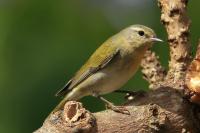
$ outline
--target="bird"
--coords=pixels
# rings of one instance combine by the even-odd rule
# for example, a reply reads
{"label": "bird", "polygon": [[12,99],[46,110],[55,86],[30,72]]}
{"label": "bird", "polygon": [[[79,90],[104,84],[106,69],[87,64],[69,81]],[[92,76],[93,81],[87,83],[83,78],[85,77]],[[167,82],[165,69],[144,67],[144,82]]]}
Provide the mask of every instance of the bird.
{"label": "bird", "polygon": [[103,97],[102,95],[110,93],[116,91],[122,87],[130,78],[134,76],[140,65],[141,61],[144,56],[145,52],[151,47],[154,42],[162,42],[162,40],[156,37],[155,32],[150,28],[146,26],[137,24],[136,25],[132,25],[122,30],[105,41],[90,57],[86,62],[75,74],[65,85],[63,88],[56,93],[56,96],[63,96],[62,100],[56,107],[53,111],[54,112],[62,109],[67,101],[76,101],[86,96],[93,96],[101,100],[105,103],[106,107],[116,112],[125,114],[129,114],[129,111],[125,107],[121,106],[117,106]]}

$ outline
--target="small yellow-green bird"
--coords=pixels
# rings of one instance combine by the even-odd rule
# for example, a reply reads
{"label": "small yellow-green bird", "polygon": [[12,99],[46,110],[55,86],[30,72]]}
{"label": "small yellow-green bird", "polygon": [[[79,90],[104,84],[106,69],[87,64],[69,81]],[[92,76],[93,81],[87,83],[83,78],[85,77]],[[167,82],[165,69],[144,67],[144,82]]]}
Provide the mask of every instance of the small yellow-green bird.
{"label": "small yellow-green bird", "polygon": [[110,38],[101,45],[91,56],[88,60],[72,78],[68,82],[55,96],[64,96],[64,99],[60,103],[53,111],[53,113],[63,108],[64,104],[68,101],[73,100],[77,100],[85,96],[91,95],[96,97],[100,99],[106,103],[107,107],[117,112],[124,113],[128,112],[124,107],[120,106],[116,106],[102,97],[103,94],[106,94],[117,90],[125,84],[135,73],[140,65],[140,63],[147,49],[151,47],[153,42],[158,41],[163,41],[155,37],[156,35],[153,30],[145,26],[141,25],[133,25],[126,28]]}

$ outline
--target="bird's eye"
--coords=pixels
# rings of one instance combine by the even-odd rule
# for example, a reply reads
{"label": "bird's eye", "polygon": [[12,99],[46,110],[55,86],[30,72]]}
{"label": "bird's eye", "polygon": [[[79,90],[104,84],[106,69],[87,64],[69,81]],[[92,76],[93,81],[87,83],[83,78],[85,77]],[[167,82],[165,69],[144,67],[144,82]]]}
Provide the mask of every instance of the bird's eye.
{"label": "bird's eye", "polygon": [[138,31],[138,33],[141,37],[142,36],[144,35],[144,31]]}

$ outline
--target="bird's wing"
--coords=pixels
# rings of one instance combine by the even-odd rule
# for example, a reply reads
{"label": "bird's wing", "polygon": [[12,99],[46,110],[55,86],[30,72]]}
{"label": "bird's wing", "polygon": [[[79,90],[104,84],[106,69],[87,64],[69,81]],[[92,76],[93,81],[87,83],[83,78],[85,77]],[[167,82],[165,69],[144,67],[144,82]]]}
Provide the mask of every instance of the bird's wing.
{"label": "bird's wing", "polygon": [[82,82],[93,74],[102,69],[106,67],[119,53],[120,52],[119,49],[116,48],[116,45],[112,45],[110,41],[107,41],[107,42],[98,48],[95,52],[89,59],[81,68],[75,75],[62,89],[57,92],[56,96],[61,96],[66,94]]}

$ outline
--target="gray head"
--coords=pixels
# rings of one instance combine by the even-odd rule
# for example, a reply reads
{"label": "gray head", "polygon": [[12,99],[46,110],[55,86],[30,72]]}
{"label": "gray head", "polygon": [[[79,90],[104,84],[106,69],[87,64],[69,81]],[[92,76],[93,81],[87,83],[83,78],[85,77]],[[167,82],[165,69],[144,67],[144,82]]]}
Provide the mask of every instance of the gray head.
{"label": "gray head", "polygon": [[147,45],[151,46],[152,43],[156,41],[161,41],[162,43],[162,40],[158,39],[156,36],[155,32],[151,29],[148,27],[141,25],[132,25],[122,31],[123,34],[125,34],[126,40],[136,47],[144,46]]}

